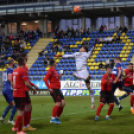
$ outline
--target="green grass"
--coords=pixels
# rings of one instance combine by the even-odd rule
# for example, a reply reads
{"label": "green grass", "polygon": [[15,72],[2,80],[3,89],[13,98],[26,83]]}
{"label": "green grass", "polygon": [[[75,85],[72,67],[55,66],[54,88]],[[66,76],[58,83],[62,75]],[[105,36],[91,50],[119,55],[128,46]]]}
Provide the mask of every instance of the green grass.
{"label": "green grass", "polygon": [[[107,115],[107,110],[108,106],[107,105],[103,108],[101,112],[100,119],[98,122],[95,122],[94,119],[96,113],[96,109],[98,107],[99,101],[99,97],[95,97],[96,104],[96,108],[94,110],[91,110],[90,105],[90,98],[89,96],[71,97],[65,97],[66,103],[66,105],[63,113],[61,117],[62,124],[58,125],[52,124],[49,123],[51,114],[51,111],[54,104],[52,98],[49,96],[33,96],[32,98],[31,96],[33,107],[31,126],[35,127],[38,129],[34,132],[26,132],[29,134],[81,134],[110,134],[119,134],[117,133],[126,134],[133,134],[134,132],[134,123],[133,125],[134,119],[134,115],[131,114],[130,110],[129,97],[125,99],[121,102],[124,107],[122,111],[120,113],[117,107],[116,105],[111,116],[111,118],[114,120],[110,121],[106,121],[105,118],[106,113]],[[8,124],[4,124],[0,123],[0,134],[13,134],[15,133],[11,131],[12,126]],[[7,104],[2,96],[0,96],[0,115],[1,115],[4,109]],[[9,113],[6,118],[6,122],[7,121],[9,117]]]}

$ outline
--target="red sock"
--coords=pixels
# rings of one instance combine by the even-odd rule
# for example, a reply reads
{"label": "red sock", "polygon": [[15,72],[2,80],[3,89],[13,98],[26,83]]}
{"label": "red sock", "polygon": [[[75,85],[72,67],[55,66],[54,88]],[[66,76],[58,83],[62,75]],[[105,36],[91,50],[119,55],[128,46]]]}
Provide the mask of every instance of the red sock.
{"label": "red sock", "polygon": [[22,126],[23,120],[23,116],[20,116],[19,119],[18,128],[18,132],[22,131]]}
{"label": "red sock", "polygon": [[58,107],[58,110],[57,117],[60,117],[63,111],[63,107]]}
{"label": "red sock", "polygon": [[104,105],[103,103],[100,103],[99,107],[97,109],[96,116],[99,116],[100,113],[102,108]]}
{"label": "red sock", "polygon": [[27,110],[24,114],[24,126],[26,127],[28,124],[28,114]]}
{"label": "red sock", "polygon": [[109,104],[109,107],[107,115],[110,115],[112,113],[114,106],[113,102],[112,104]]}
{"label": "red sock", "polygon": [[131,95],[131,97],[130,101],[131,107],[133,107],[134,97],[134,95]]}
{"label": "red sock", "polygon": [[58,112],[58,107],[59,106],[55,105],[52,110],[52,117],[56,117]]}
{"label": "red sock", "polygon": [[19,116],[18,114],[16,121],[15,122],[14,128],[18,128],[18,131],[21,131],[22,129],[22,122],[23,116]]}
{"label": "red sock", "polygon": [[28,120],[27,125],[30,124],[31,119],[31,115],[32,111],[28,111]]}

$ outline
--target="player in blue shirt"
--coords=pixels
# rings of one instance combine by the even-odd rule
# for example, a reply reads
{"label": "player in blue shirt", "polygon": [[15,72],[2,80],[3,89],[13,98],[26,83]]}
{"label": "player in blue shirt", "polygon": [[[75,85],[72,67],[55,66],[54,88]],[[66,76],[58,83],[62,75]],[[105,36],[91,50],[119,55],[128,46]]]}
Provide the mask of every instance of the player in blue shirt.
{"label": "player in blue shirt", "polygon": [[14,58],[13,60],[12,58],[8,60],[8,62],[9,66],[3,74],[3,88],[2,93],[3,91],[3,95],[5,98],[7,103],[9,104],[4,111],[1,118],[0,119],[4,124],[5,120],[4,120],[6,115],[7,115],[10,109],[12,109],[11,111],[10,120],[9,118],[8,123],[12,124],[13,126],[14,124],[13,118],[15,114],[17,109],[16,108],[15,103],[14,105],[13,94],[13,90],[11,85],[12,75],[14,63]]}
{"label": "player in blue shirt", "polygon": [[[112,90],[114,93],[116,89],[119,88],[119,90],[122,90],[128,92],[133,92],[133,90],[124,86],[124,81],[122,80],[123,72],[123,68],[121,64],[121,58],[120,57],[116,57],[115,60],[115,66],[113,68],[112,72],[116,77],[115,81],[113,83]],[[120,106],[120,105],[117,98],[114,96],[114,100],[115,102],[118,106],[119,108],[119,112],[122,108],[122,106]]]}

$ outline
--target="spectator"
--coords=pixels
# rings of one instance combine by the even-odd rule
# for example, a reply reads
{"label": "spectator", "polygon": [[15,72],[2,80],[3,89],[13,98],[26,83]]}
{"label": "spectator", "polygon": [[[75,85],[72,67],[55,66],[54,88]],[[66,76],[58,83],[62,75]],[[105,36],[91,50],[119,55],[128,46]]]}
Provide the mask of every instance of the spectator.
{"label": "spectator", "polygon": [[110,61],[109,65],[113,68],[114,66],[114,61],[113,57]]}
{"label": "spectator", "polygon": [[70,45],[66,44],[68,45],[64,45],[63,49],[65,50],[63,51],[69,51],[70,49]]}
{"label": "spectator", "polygon": [[10,40],[14,39],[14,37],[15,36],[11,35],[9,37]]}
{"label": "spectator", "polygon": [[88,26],[87,33],[88,34],[90,34],[90,28]]}
{"label": "spectator", "polygon": [[103,30],[106,31],[107,31],[107,26],[105,24]]}
{"label": "spectator", "polygon": [[124,26],[123,31],[121,31],[127,33],[128,29],[126,26]]}
{"label": "spectator", "polygon": [[120,27],[116,26],[115,31],[117,33],[119,33],[119,28]]}
{"label": "spectator", "polygon": [[80,33],[82,36],[83,32],[83,28],[81,27]]}
{"label": "spectator", "polygon": [[102,61],[99,65],[99,69],[102,70],[104,70],[104,64],[103,66]]}
{"label": "spectator", "polygon": [[26,46],[26,42],[23,40],[21,40],[20,43],[20,48],[24,48]]}
{"label": "spectator", "polygon": [[71,32],[68,32],[68,38],[72,37],[71,36]]}
{"label": "spectator", "polygon": [[20,47],[20,49],[19,54],[24,52],[24,49]]}
{"label": "spectator", "polygon": [[103,33],[103,26],[101,24],[99,31],[101,33]]}
{"label": "spectator", "polygon": [[44,54],[44,48],[42,51],[38,52],[39,56],[43,56]]}
{"label": "spectator", "polygon": [[75,36],[78,37],[79,37],[79,30],[77,28],[76,31]]}
{"label": "spectator", "polygon": [[56,25],[54,30],[55,34],[56,38],[57,37],[58,27],[57,25]]}
{"label": "spectator", "polygon": [[53,51],[51,52],[57,52],[58,50],[58,45],[57,44],[53,46],[52,46],[51,50]]}
{"label": "spectator", "polygon": [[110,61],[109,62],[109,58],[107,58],[105,63],[107,64],[105,65],[108,65]]}
{"label": "spectator", "polygon": [[6,65],[4,61],[2,59],[1,64],[1,66],[0,66],[2,69],[6,67]]}
{"label": "spectator", "polygon": [[61,52],[62,51],[62,47],[61,43],[58,47],[58,51]]}
{"label": "spectator", "polygon": [[14,60],[18,60],[16,59],[20,56],[19,55],[18,51],[14,50],[11,56],[11,58],[13,58]]}
{"label": "spectator", "polygon": [[123,30],[121,26],[120,25],[119,32],[123,33],[122,32],[122,30]]}
{"label": "spectator", "polygon": [[44,65],[45,67],[49,65],[48,64],[47,59],[44,60]]}

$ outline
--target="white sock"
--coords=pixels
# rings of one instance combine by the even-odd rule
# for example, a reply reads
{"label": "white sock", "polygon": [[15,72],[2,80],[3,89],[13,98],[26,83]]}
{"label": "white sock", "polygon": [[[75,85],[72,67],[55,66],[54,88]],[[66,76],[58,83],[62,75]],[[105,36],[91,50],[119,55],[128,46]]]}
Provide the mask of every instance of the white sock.
{"label": "white sock", "polygon": [[90,86],[88,87],[91,99],[91,102],[94,103],[95,102],[94,97],[94,93]]}
{"label": "white sock", "polygon": [[55,119],[55,117],[51,117],[51,119]]}
{"label": "white sock", "polygon": [[133,107],[130,108],[133,109]]}
{"label": "white sock", "polygon": [[31,125],[29,124],[25,127],[29,127]]}
{"label": "white sock", "polygon": [[95,116],[98,117],[100,116]]}
{"label": "white sock", "polygon": [[106,115],[106,117],[109,117],[109,115]]}
{"label": "white sock", "polygon": [[59,119],[59,117],[55,117],[58,119]]}
{"label": "white sock", "polygon": [[119,103],[118,107],[120,108],[121,107]]}

